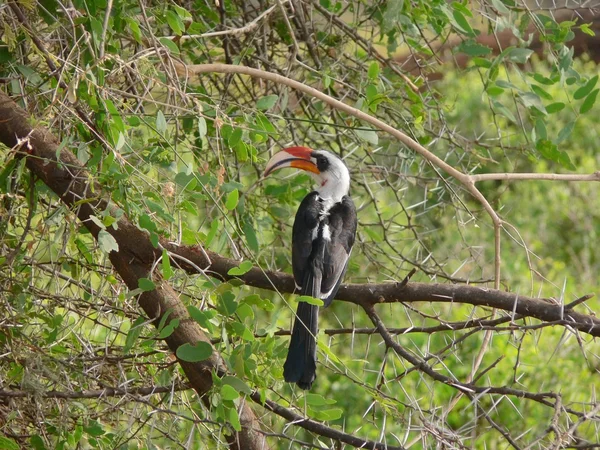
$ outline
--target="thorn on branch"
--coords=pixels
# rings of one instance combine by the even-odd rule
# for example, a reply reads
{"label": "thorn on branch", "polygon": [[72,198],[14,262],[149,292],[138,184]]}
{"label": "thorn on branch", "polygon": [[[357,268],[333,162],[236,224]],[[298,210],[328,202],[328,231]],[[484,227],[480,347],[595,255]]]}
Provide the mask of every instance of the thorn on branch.
{"label": "thorn on branch", "polygon": [[417,271],[417,269],[415,268],[413,268],[400,283],[397,284],[397,288],[400,289],[404,288],[412,277]]}

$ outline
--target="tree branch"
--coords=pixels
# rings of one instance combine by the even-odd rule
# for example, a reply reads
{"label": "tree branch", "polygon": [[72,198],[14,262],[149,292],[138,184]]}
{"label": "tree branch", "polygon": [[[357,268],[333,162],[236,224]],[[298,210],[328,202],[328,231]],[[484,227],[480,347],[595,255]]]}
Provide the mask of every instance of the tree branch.
{"label": "tree branch", "polygon": [[41,393],[33,391],[13,390],[0,389],[0,398],[23,398],[33,396],[40,396],[46,398],[53,398],[68,399],[116,397],[132,395],[135,396],[145,396],[157,394],[182,391],[191,389],[190,384],[181,384],[173,386],[156,386],[133,388],[115,388],[113,387],[95,390],[79,391],[66,392],[62,391],[46,391]]}
{"label": "tree branch", "polygon": [[470,175],[473,182],[490,181],[516,181],[531,180],[554,181],[580,181],[578,182],[600,181],[600,171],[589,174],[566,174],[544,173],[490,173]]}
{"label": "tree branch", "polygon": [[314,433],[326,437],[363,449],[384,450],[405,450],[400,446],[392,446],[385,444],[361,439],[326,426],[320,423],[302,416],[289,409],[286,408],[271,400],[267,400],[263,403],[259,392],[253,392],[250,396],[253,401],[264,406],[265,408],[282,417],[294,424]]}
{"label": "tree branch", "polygon": [[[382,303],[393,303],[434,302],[467,304],[495,308],[509,312],[517,320],[516,315],[531,317],[558,325],[570,327],[593,336],[600,336],[600,320],[594,316],[573,311],[571,305],[565,306],[552,299],[535,298],[488,288],[469,285],[463,285],[411,282],[405,285],[397,283],[342,284],[335,299],[367,307]],[[193,263],[193,266],[175,258],[174,262],[190,273],[198,273],[197,267],[205,273],[224,281],[236,278],[241,279],[246,285],[285,293],[295,293],[295,285],[292,275],[276,271],[266,271],[256,266],[240,278],[227,274],[231,268],[238,267],[239,261],[227,258],[213,252],[202,249],[198,246],[190,247],[163,242],[164,246],[172,253],[179,255]],[[575,302],[587,301],[592,296],[585,296]]]}

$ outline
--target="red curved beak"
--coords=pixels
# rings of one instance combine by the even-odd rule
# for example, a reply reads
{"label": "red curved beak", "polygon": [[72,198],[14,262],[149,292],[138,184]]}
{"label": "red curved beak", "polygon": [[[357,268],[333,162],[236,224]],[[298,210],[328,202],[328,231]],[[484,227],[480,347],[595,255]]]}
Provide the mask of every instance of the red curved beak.
{"label": "red curved beak", "polygon": [[306,147],[289,147],[275,154],[268,162],[263,175],[265,177],[267,176],[276,170],[287,167],[291,167],[308,171],[314,173],[319,174],[320,172],[315,163],[311,161],[311,157],[313,150]]}

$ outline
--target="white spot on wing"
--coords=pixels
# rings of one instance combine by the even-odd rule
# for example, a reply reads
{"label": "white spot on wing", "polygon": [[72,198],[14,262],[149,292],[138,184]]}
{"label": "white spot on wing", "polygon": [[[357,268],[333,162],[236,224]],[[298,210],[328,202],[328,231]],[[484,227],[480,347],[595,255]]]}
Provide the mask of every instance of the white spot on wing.
{"label": "white spot on wing", "polygon": [[331,236],[330,229],[327,223],[323,227],[323,234],[322,232],[323,239],[328,240],[326,241],[331,241]]}
{"label": "white spot on wing", "polygon": [[311,240],[314,241],[318,236],[318,225],[316,228],[315,226],[312,230]]}

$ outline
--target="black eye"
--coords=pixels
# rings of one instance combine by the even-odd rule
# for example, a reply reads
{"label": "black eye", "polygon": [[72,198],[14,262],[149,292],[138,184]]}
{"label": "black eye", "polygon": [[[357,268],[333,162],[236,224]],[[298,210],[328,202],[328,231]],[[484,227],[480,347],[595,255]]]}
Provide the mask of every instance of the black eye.
{"label": "black eye", "polygon": [[319,170],[322,172],[327,170],[329,166],[329,162],[327,158],[325,156],[321,155],[317,155],[315,159],[316,159],[316,164]]}

